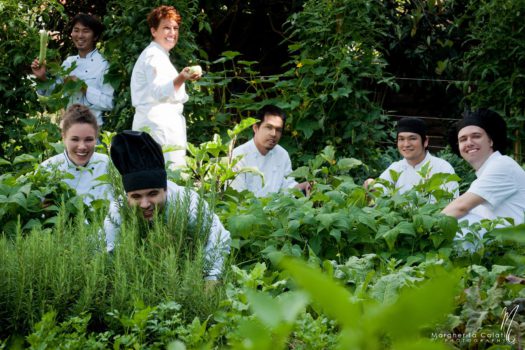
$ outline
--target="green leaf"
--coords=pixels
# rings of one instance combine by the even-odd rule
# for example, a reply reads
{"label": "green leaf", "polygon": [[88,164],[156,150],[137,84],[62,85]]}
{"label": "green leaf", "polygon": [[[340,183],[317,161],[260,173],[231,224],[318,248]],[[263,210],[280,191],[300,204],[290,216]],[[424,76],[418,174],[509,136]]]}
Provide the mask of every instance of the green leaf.
{"label": "green leaf", "polygon": [[167,345],[167,350],[186,350],[186,347],[184,343],[178,340],[174,341],[173,341]]}
{"label": "green leaf", "polygon": [[250,237],[253,231],[253,227],[259,223],[260,219],[256,216],[252,214],[242,214],[233,216],[228,219],[228,227],[232,234],[238,235],[244,238]]}
{"label": "green leaf", "polygon": [[304,120],[304,119],[299,121],[296,125],[296,130],[302,132],[307,140],[308,139],[312,136],[312,135],[314,131],[320,129],[319,124],[317,121],[311,120]]}
{"label": "green leaf", "polygon": [[248,118],[242,119],[240,123],[235,125],[235,126],[229,135],[231,138],[235,135],[239,135],[240,133],[254,124],[258,122],[258,119],[249,117],[251,118]]}
{"label": "green leaf", "polygon": [[241,55],[241,53],[236,51],[223,51],[221,55],[229,59],[232,59],[240,55]]}
{"label": "green leaf", "polygon": [[301,166],[296,169],[289,174],[290,177],[299,178],[309,178],[310,174],[310,168],[306,166]]}
{"label": "green leaf", "polygon": [[[461,275],[460,270],[452,271],[446,271],[442,270],[431,278],[415,288],[406,289],[402,291],[398,299],[394,304],[387,306],[384,312],[380,313],[376,319],[373,317],[370,321],[377,324],[377,328],[387,332],[394,340],[403,339],[412,339],[417,338],[421,329],[430,326],[445,319],[447,315],[453,311],[454,303],[454,299],[458,292],[458,287]],[[400,322],[392,322],[392,320],[403,320]]]}
{"label": "green leaf", "polygon": [[254,313],[261,322],[272,330],[278,327],[282,320],[282,315],[279,304],[270,296],[267,294],[250,290],[246,290],[246,295],[251,308]]}
{"label": "green leaf", "polygon": [[33,156],[29,154],[24,154],[17,156],[13,161],[13,165],[24,163],[37,163],[38,161],[38,159]]}
{"label": "green leaf", "polygon": [[307,293],[308,293],[314,302],[321,306],[328,315],[336,320],[343,326],[348,327],[356,328],[360,325],[361,315],[360,307],[351,301],[352,297],[351,293],[332,279],[319,271],[310,267],[303,262],[295,259],[284,257],[280,264],[285,270],[289,272],[294,281]]}
{"label": "green leaf", "polygon": [[413,236],[416,234],[412,223],[404,221],[398,223],[395,227],[380,234],[379,237],[383,238],[386,242],[391,252],[394,248],[394,246],[398,236],[401,234],[405,234]]}
{"label": "green leaf", "polygon": [[342,158],[337,161],[337,165],[340,170],[350,170],[357,167],[364,165],[361,161],[354,158]]}

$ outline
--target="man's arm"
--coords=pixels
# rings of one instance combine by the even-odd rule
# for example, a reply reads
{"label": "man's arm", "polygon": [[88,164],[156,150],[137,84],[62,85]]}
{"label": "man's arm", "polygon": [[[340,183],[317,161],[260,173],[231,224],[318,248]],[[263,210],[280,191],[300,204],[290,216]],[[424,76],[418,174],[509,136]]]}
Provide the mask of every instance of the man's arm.
{"label": "man's arm", "polygon": [[470,192],[466,192],[446,206],[442,211],[442,213],[459,219],[468,214],[470,210],[477,206],[486,202],[484,198],[480,197],[480,196]]}

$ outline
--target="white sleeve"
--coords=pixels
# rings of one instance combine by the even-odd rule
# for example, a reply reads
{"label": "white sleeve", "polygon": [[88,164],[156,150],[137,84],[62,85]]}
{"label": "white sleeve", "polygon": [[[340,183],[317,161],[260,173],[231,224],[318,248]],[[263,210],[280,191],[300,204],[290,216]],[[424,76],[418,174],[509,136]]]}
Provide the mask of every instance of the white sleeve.
{"label": "white sleeve", "polygon": [[115,245],[116,236],[118,235],[121,222],[121,218],[120,215],[118,202],[115,200],[113,200],[110,205],[109,211],[104,221],[103,225],[103,229],[105,234],[106,245],[106,249],[109,253],[114,249]]}
{"label": "white sleeve", "polygon": [[92,83],[87,83],[88,87],[86,91],[86,100],[90,103],[89,107],[93,107],[98,110],[103,111],[110,111],[113,107],[113,96],[114,90],[110,83],[104,83],[104,78],[109,68],[109,64],[105,60],[103,65],[99,71],[97,76]]}
{"label": "white sleeve", "polygon": [[289,156],[286,152],[285,156],[284,167],[283,175],[284,174],[280,189],[287,189],[295,187],[298,184],[296,180],[292,177],[288,176],[292,171],[291,161]]}
{"label": "white sleeve", "polygon": [[[247,187],[247,173],[238,173],[235,178],[231,181],[230,186],[231,187],[239,192],[249,189]],[[232,151],[232,158],[241,156],[241,158],[236,164],[234,168],[236,172],[246,166],[245,161],[245,157],[248,155],[241,153],[237,148]]]}
{"label": "white sleeve", "polygon": [[191,199],[190,207],[191,215],[190,219],[194,221],[198,212],[200,203],[202,203],[202,209],[206,215],[210,215],[211,224],[207,242],[205,248],[205,255],[209,268],[207,271],[205,279],[210,280],[215,280],[219,278],[223,270],[224,261],[230,250],[230,233],[224,228],[217,215],[210,210],[208,205],[196,192],[191,191]]}
{"label": "white sleeve", "polygon": [[496,166],[492,166],[487,168],[479,178],[473,181],[467,192],[473,193],[485,199],[491,206],[495,208],[508,198],[512,196],[517,190],[517,185],[509,176],[507,167]]}
{"label": "white sleeve", "polygon": [[144,64],[145,73],[145,77],[147,81],[147,85],[151,90],[151,94],[155,100],[177,103],[185,103],[189,98],[186,93],[184,83],[177,91],[175,89],[172,78],[161,73],[164,71],[169,71],[170,67],[166,67],[167,64],[172,64],[164,57],[160,57],[157,55],[152,55],[151,57],[147,58]]}

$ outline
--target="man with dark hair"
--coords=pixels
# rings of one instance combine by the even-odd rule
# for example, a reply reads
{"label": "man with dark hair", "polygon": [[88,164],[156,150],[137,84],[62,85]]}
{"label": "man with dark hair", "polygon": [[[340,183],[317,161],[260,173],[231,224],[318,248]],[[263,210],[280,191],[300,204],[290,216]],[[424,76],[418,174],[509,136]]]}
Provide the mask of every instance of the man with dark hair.
{"label": "man with dark hair", "polygon": [[[111,159],[121,175],[128,205],[137,209],[143,219],[151,222],[157,214],[160,219],[168,215],[170,207],[175,207],[185,202],[189,197],[189,223],[193,224],[198,221],[199,209],[210,219],[210,225],[208,240],[205,249],[210,270],[206,271],[207,279],[213,280],[217,279],[222,270],[224,255],[228,253],[229,247],[230,234],[223,226],[218,217],[209,210],[207,204],[193,191],[179,186],[168,180],[165,168],[165,162],[161,147],[150,135],[144,132],[132,131],[124,131],[113,138],[110,150]],[[121,222],[120,208],[123,204],[114,200],[110,207],[110,212],[104,223],[104,228],[106,236],[107,250],[111,251],[115,248],[117,236]]]}
{"label": "man with dark hair", "polygon": [[463,218],[473,222],[483,219],[494,219],[500,217],[513,219],[515,224],[525,223],[525,172],[522,167],[511,158],[504,155],[507,145],[506,123],[500,115],[490,110],[481,109],[473,112],[466,113],[456,126],[455,133],[456,137],[451,139],[451,145],[454,151],[462,156],[472,167],[476,172],[477,179],[473,182],[467,191],[444,208],[443,213],[458,218]]}
{"label": "man with dark hair", "polygon": [[264,176],[264,185],[261,176],[251,173],[239,173],[230,186],[239,191],[248,190],[252,192],[257,196],[262,197],[272,193],[291,188],[297,188],[308,194],[311,188],[309,182],[298,183],[292,178],[288,176],[292,171],[291,161],[287,151],[278,144],[282,135],[286,119],[285,113],[279,108],[273,105],[265,105],[258,113],[256,118],[260,121],[253,125],[254,136],[251,140],[237,147],[233,151],[233,156],[244,156],[237,164],[239,169],[245,167],[252,167],[258,169]]}
{"label": "man with dark hair", "polygon": [[[424,180],[418,172],[428,163],[430,167],[429,175],[431,176],[437,173],[455,174],[453,167],[446,161],[430,154],[427,149],[429,141],[427,134],[427,128],[425,123],[422,119],[413,117],[407,117],[399,120],[397,124],[397,148],[403,159],[392,163],[379,177],[391,183],[402,193],[406,192]],[[457,196],[458,183],[454,181],[446,183],[445,189]],[[370,178],[365,181],[364,186],[367,188],[375,180]],[[393,171],[400,175],[395,182],[392,172]]]}
{"label": "man with dark hair", "polygon": [[[103,29],[102,23],[95,17],[89,14],[79,13],[72,19],[70,24],[71,30],[71,39],[78,51],[77,55],[69,56],[62,64],[62,69],[70,69],[75,63],[76,67],[71,72],[69,76],[64,79],[65,81],[72,80],[72,81],[81,80],[85,83],[85,87],[76,93],[70,96],[68,106],[76,103],[88,106],[96,118],[99,126],[103,124],[102,115],[104,111],[110,111],[113,107],[113,94],[114,90],[110,83],[104,83],[104,76],[109,68],[109,64],[105,58],[100,54],[96,47],[96,43],[100,39]],[[46,81],[48,78],[46,67],[46,62],[40,62],[37,57],[31,65],[32,72],[39,81]],[[56,86],[53,84],[45,90],[37,90],[38,94],[43,95],[50,95]],[[57,82],[62,83],[61,79],[57,79]]]}

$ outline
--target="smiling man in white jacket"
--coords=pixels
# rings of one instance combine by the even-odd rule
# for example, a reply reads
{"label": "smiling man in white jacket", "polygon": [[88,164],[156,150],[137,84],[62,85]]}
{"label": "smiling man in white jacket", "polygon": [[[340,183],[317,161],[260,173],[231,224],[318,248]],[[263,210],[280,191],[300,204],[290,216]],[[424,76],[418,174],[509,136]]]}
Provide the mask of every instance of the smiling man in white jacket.
{"label": "smiling man in white jacket", "polygon": [[455,137],[451,138],[452,147],[454,151],[462,156],[472,167],[476,172],[477,179],[473,181],[469,189],[463,194],[444,208],[443,213],[460,219],[467,219],[470,223],[484,219],[511,218],[516,225],[525,222],[525,172],[522,167],[511,158],[504,155],[507,145],[506,123],[500,115],[493,111],[485,109],[481,109],[467,114],[457,124]]}

